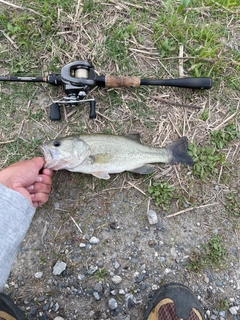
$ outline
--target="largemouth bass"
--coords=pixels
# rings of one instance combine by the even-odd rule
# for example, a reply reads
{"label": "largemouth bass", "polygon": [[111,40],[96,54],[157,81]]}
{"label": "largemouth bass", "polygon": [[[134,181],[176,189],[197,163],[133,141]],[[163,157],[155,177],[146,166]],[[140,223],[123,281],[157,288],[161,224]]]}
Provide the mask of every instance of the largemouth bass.
{"label": "largemouth bass", "polygon": [[110,179],[109,173],[119,173],[125,171],[129,171],[142,174],[147,174],[152,173],[154,166],[149,163],[159,163],[176,164],[181,163],[189,165],[193,163],[192,158],[187,153],[188,142],[186,137],[180,138],[174,142],[163,148],[149,147],[141,144],[139,134],[125,135],[120,136],[103,134],[89,134],[78,136],[69,136],[46,142],[41,147],[46,162],[45,167],[55,170],[65,169],[69,171],[90,174],[98,178],[105,179]]}

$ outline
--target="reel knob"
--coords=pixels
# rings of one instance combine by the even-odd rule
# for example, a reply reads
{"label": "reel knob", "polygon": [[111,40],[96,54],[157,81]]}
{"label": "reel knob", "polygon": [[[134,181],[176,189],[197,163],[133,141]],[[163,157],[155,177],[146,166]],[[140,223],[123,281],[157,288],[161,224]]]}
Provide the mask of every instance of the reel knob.
{"label": "reel knob", "polygon": [[60,107],[58,103],[53,103],[52,105],[51,103],[50,110],[50,119],[53,121],[59,121],[61,118]]}

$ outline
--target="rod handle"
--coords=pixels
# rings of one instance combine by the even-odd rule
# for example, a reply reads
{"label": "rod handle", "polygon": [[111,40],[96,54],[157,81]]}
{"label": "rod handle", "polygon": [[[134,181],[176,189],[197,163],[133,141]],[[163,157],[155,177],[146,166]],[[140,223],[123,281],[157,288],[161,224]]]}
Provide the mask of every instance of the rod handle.
{"label": "rod handle", "polygon": [[105,87],[111,88],[126,87],[139,87],[141,82],[140,78],[136,77],[118,76],[114,76],[106,75],[105,78]]}

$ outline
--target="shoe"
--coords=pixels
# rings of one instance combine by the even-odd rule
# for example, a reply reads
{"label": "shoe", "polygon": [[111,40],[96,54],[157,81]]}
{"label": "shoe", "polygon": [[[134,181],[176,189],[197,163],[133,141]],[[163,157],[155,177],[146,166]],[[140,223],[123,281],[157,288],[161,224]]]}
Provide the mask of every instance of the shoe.
{"label": "shoe", "polygon": [[25,320],[25,315],[23,311],[19,309],[10,297],[3,293],[0,293],[0,320]]}
{"label": "shoe", "polygon": [[144,313],[144,320],[204,320],[203,311],[199,302],[197,298],[191,290],[187,287],[181,284],[177,283],[170,283],[160,287],[155,293],[147,308]]}

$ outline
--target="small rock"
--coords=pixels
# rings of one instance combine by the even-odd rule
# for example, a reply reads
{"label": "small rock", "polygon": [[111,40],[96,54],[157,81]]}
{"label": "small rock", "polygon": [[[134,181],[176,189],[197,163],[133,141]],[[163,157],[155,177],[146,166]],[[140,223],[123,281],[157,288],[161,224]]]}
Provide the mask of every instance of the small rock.
{"label": "small rock", "polygon": [[238,307],[234,306],[230,308],[229,307],[229,312],[233,315],[237,315]]}
{"label": "small rock", "polygon": [[48,311],[49,307],[49,303],[47,303],[43,306],[42,310],[43,308],[43,311]]}
{"label": "small rock", "polygon": [[157,213],[155,211],[151,210],[149,210],[147,214],[148,219],[149,223],[150,224],[152,225],[157,224],[158,220]]}
{"label": "small rock", "polygon": [[91,265],[87,272],[89,275],[93,275],[98,269],[98,266],[95,266]]}
{"label": "small rock", "polygon": [[43,274],[43,272],[36,272],[34,276],[37,280],[38,279],[42,278]]}
{"label": "small rock", "polygon": [[54,204],[54,208],[57,209],[59,209],[60,205],[59,202],[55,202]]}
{"label": "small rock", "polygon": [[120,276],[116,275],[112,277],[112,282],[115,284],[119,284],[122,280],[122,278]]}
{"label": "small rock", "polygon": [[120,263],[117,261],[115,261],[114,266],[115,269],[118,269],[120,267]]}
{"label": "small rock", "polygon": [[78,274],[78,278],[81,282],[83,280],[85,276],[81,274]]}
{"label": "small rock", "polygon": [[53,307],[53,311],[56,312],[59,310],[59,303],[56,303]]}
{"label": "small rock", "polygon": [[58,316],[53,319],[55,320],[63,320],[65,319],[59,316]]}
{"label": "small rock", "polygon": [[67,264],[66,263],[61,261],[57,261],[57,262],[53,268],[53,274],[56,275],[60,275],[63,271],[67,270],[66,269]]}
{"label": "small rock", "polygon": [[114,298],[110,298],[108,302],[108,306],[110,310],[115,310],[116,309],[118,305],[116,300]]}
{"label": "small rock", "polygon": [[89,241],[91,245],[92,244],[98,244],[100,241],[101,240],[94,236],[92,237],[91,237]]}
{"label": "small rock", "polygon": [[217,287],[223,287],[223,285],[222,281],[218,280],[216,280],[215,283]]}
{"label": "small rock", "polygon": [[170,251],[170,252],[174,259],[178,258],[177,257],[177,255],[175,247],[172,247]]}
{"label": "small rock", "polygon": [[97,283],[94,288],[95,291],[99,292],[99,293],[103,291],[103,287],[101,283]]}
{"label": "small rock", "polygon": [[132,294],[127,294],[125,298],[126,307],[129,309],[133,308],[135,306],[136,302],[136,300]]}
{"label": "small rock", "polygon": [[96,292],[93,292],[93,295],[94,297],[97,301],[100,300],[100,296],[98,292],[94,291]]}

